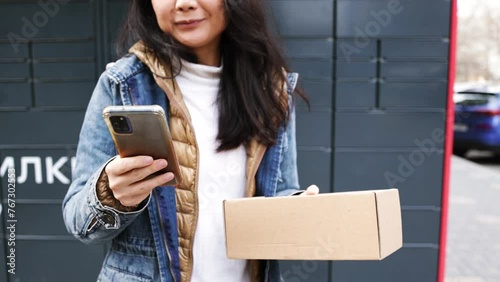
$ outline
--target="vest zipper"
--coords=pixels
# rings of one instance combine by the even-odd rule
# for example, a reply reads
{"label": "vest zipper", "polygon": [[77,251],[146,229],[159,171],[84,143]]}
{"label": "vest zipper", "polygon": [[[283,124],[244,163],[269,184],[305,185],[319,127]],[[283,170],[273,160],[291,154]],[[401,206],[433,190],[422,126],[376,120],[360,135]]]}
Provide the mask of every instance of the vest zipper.
{"label": "vest zipper", "polygon": [[[174,282],[176,282],[176,277],[174,274],[172,266],[172,260],[171,255],[169,251],[167,242],[166,241],[165,236],[166,234],[162,235],[161,234],[162,239],[163,239],[166,252],[169,259],[169,269],[172,276]],[[157,207],[159,218],[160,216],[160,224],[162,232],[163,233],[164,228],[163,223],[161,219],[161,213],[159,207],[158,198],[156,195],[155,199]],[[156,194],[156,191],[155,192]]]}
{"label": "vest zipper", "polygon": [[[194,190],[195,208],[196,206],[195,213],[195,217],[193,230],[191,235],[192,239],[190,243],[189,250],[191,257],[191,268],[188,274],[188,278],[187,281],[191,281],[192,274],[194,265],[194,259],[193,252],[194,238],[195,240],[197,226],[199,210],[199,204],[197,190],[198,192],[198,186],[199,172],[198,174],[199,166],[199,152],[196,138],[194,138],[195,142],[197,156],[197,160],[196,177]],[[194,129],[190,121],[189,123],[194,135]]]}
{"label": "vest zipper", "polygon": [[190,271],[187,274],[187,281],[191,280],[194,263],[193,250],[194,240],[195,234],[197,227],[199,208],[199,204],[197,190],[198,192],[199,168],[199,149],[196,137],[193,126],[190,120],[189,120],[179,104],[179,102],[174,98],[174,102],[177,106],[180,114],[181,114],[188,125],[189,125],[194,138],[193,138],[196,151],[196,155],[197,165],[195,170],[196,176],[194,187],[194,199],[195,203],[194,208],[195,206],[194,219],[194,226],[190,235],[191,239],[188,251],[190,255],[191,259]]}
{"label": "vest zipper", "polygon": [[[161,84],[165,87],[164,91],[169,99],[170,104],[174,103],[177,108],[179,112],[183,117],[185,121],[190,127],[191,131],[194,136],[193,137],[196,149],[197,166],[195,171],[196,177],[194,188],[194,200],[195,204],[194,219],[194,226],[190,235],[191,239],[190,244],[188,249],[189,253],[191,259],[190,270],[187,274],[187,281],[191,281],[193,267],[194,263],[193,252],[193,247],[195,234],[198,220],[198,204],[199,206],[197,191],[198,186],[198,182],[199,172],[198,174],[199,166],[199,149],[194,131],[194,128],[191,122],[188,118],[186,114],[183,110],[178,100],[174,97],[170,88],[166,82],[162,78],[156,79],[156,76],[155,79],[157,82],[159,80]],[[182,276],[181,279],[182,282]]]}

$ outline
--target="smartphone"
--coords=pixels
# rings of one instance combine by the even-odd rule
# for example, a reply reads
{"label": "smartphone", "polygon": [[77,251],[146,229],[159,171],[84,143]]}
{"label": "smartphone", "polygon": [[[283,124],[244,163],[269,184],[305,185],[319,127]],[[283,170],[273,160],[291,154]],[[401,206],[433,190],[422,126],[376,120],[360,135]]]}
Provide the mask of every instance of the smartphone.
{"label": "smartphone", "polygon": [[149,176],[148,178],[171,171],[174,175],[174,179],[164,185],[178,185],[182,181],[180,171],[178,160],[175,153],[171,136],[164,111],[161,106],[155,105],[148,105],[146,106],[108,106],[103,111],[103,116],[113,139],[120,157],[129,157],[141,155],[151,156],[154,159],[165,159],[168,163],[167,167]]}

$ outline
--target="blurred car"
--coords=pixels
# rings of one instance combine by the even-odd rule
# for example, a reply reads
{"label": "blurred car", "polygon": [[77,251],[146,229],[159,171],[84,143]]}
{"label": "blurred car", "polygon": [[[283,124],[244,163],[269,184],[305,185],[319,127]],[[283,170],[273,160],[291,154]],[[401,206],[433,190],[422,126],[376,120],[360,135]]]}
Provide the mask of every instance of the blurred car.
{"label": "blurred car", "polygon": [[464,156],[468,150],[475,149],[492,151],[497,154],[500,154],[500,87],[482,87],[465,89],[455,92],[454,96],[455,112],[454,139],[453,152],[457,155]]}

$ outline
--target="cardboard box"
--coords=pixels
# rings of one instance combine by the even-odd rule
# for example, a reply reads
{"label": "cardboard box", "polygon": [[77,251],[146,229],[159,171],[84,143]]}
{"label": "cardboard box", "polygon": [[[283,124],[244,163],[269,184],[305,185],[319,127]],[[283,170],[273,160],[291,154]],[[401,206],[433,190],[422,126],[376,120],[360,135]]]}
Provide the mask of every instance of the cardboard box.
{"label": "cardboard box", "polygon": [[296,196],[268,198],[262,197],[224,200],[224,210],[227,254],[228,258],[239,259],[320,260],[379,260],[384,258],[402,247],[402,227],[399,194],[397,189],[332,193],[324,193],[312,196]]}

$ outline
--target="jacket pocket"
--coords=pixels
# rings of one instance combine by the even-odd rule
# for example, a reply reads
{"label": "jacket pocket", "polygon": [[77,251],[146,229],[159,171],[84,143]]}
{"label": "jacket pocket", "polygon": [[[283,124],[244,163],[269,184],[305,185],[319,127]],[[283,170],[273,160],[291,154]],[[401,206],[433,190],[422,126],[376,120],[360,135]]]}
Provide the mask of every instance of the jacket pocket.
{"label": "jacket pocket", "polygon": [[121,269],[116,268],[112,266],[106,265],[102,268],[102,269],[97,280],[97,282],[120,282],[124,281],[131,282],[151,282],[154,280],[151,278],[140,276],[136,274],[129,273]]}
{"label": "jacket pocket", "polygon": [[158,268],[157,264],[156,257],[150,257],[141,255],[124,253],[111,250],[107,255],[97,281],[106,282],[120,282],[124,281],[139,282],[150,282],[154,281],[155,272]]}

